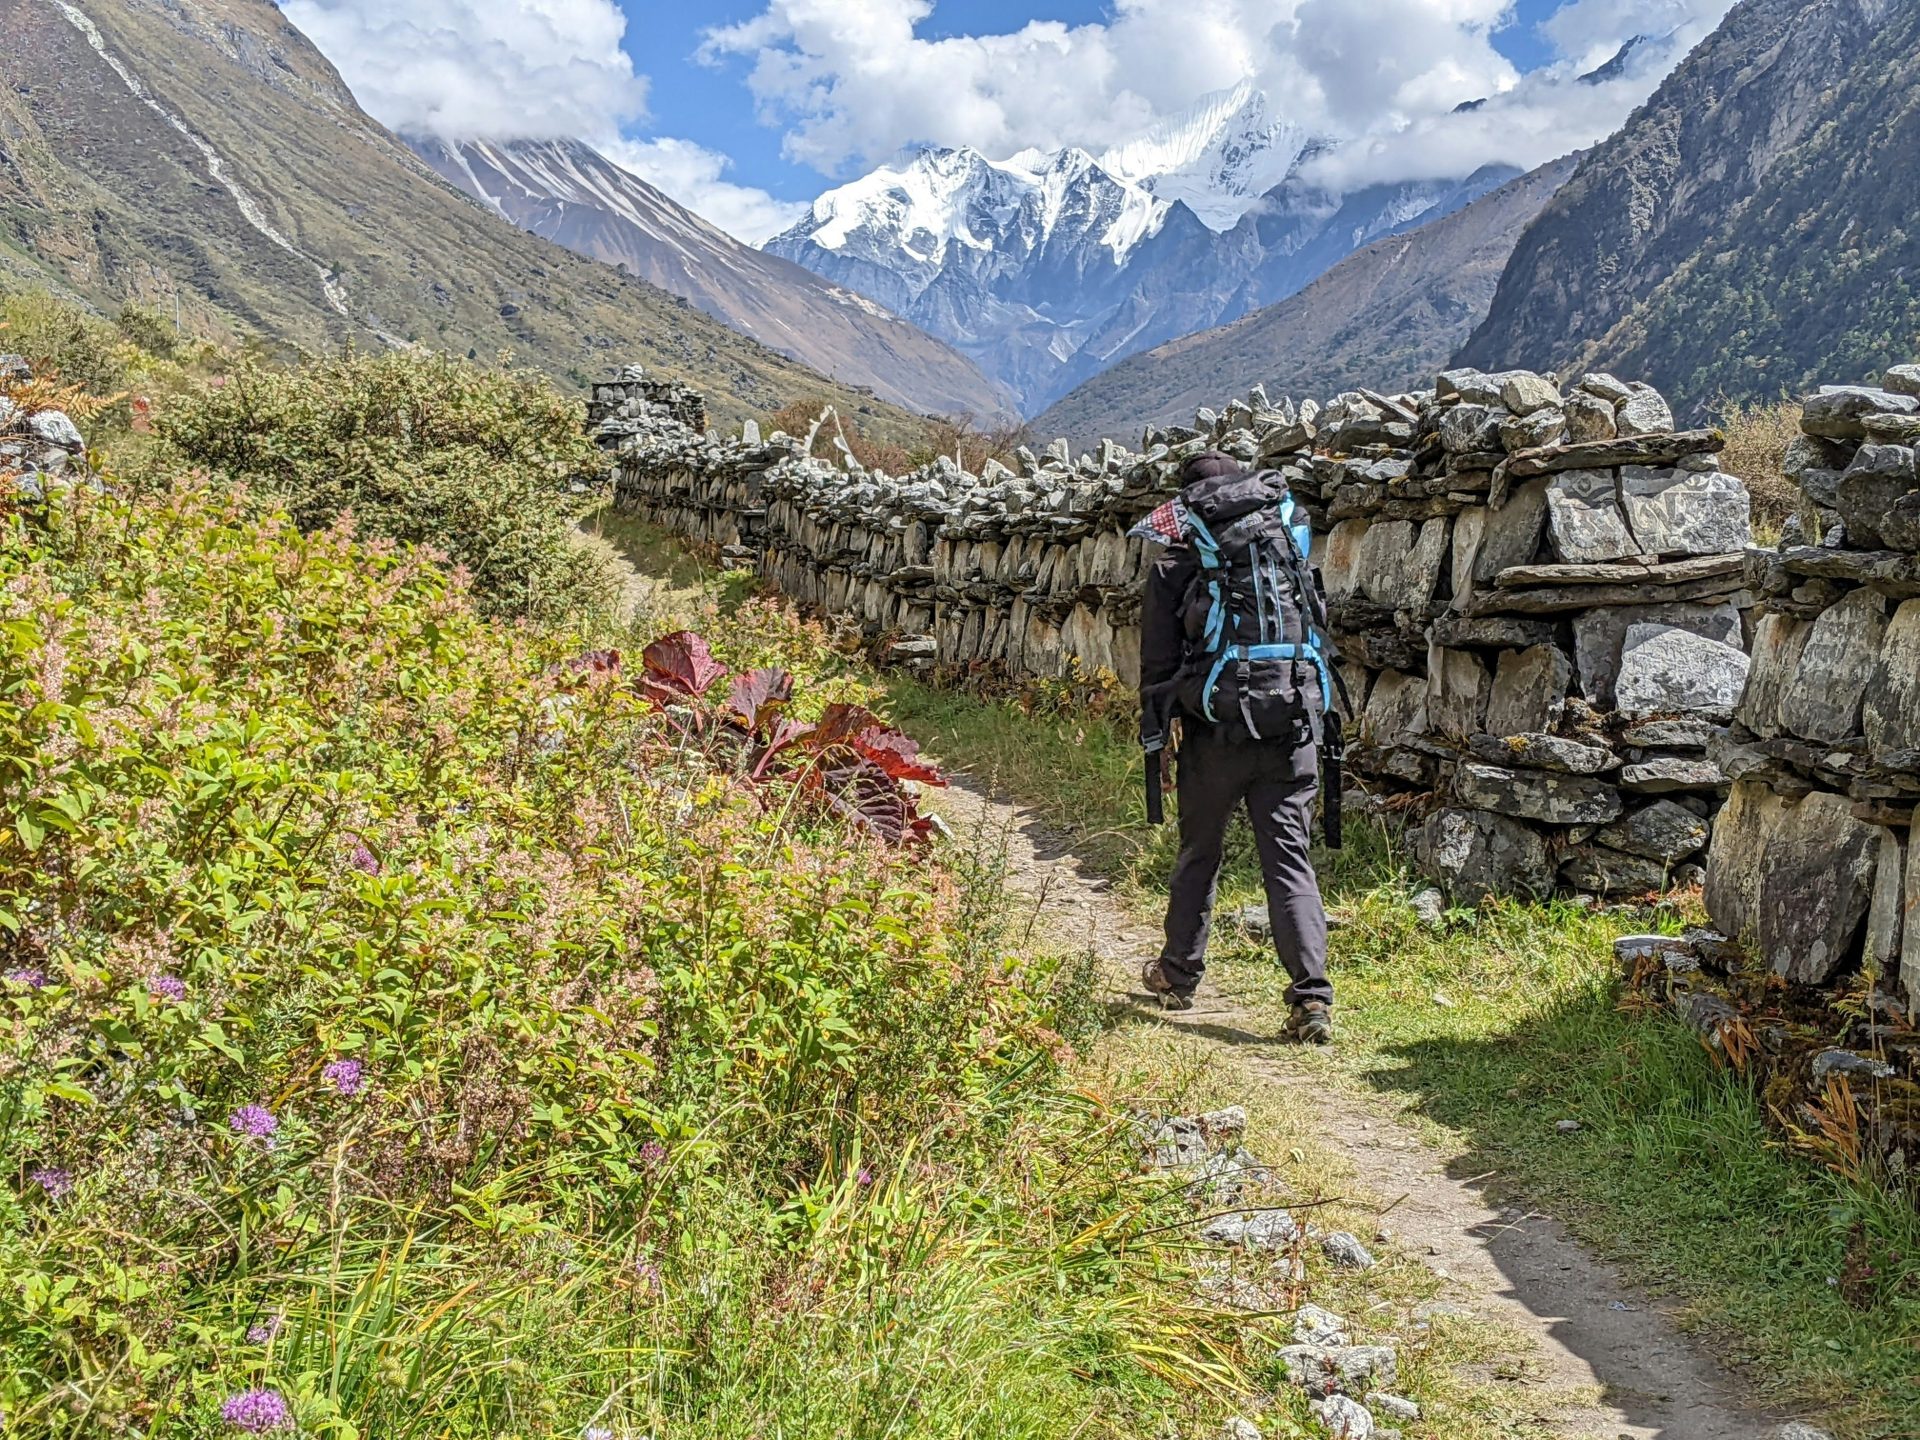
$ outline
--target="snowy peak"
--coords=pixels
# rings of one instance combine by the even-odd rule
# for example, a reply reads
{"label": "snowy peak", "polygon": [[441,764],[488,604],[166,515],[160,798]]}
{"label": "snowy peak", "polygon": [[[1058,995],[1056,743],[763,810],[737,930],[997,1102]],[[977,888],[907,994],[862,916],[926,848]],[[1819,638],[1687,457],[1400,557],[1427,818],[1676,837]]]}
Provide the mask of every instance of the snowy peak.
{"label": "snowy peak", "polygon": [[996,163],[972,149],[929,149],[902,166],[883,168],[818,198],[809,217],[766,247],[777,254],[801,243],[895,265],[902,257],[913,267],[940,267],[951,245],[979,252],[1022,254],[1042,249],[1066,232],[1106,247],[1117,265],[1139,241],[1157,229],[1167,207],[1142,188],[1114,178],[1086,150],[1027,151]]}
{"label": "snowy peak", "polygon": [[1100,162],[1109,173],[1143,188],[1166,203],[1184,202],[1211,231],[1228,232],[1262,196],[1285,181],[1311,138],[1299,126],[1271,114],[1265,94],[1248,82],[1203,98],[1183,117],[1157,126],[1144,137],[1107,151]]}

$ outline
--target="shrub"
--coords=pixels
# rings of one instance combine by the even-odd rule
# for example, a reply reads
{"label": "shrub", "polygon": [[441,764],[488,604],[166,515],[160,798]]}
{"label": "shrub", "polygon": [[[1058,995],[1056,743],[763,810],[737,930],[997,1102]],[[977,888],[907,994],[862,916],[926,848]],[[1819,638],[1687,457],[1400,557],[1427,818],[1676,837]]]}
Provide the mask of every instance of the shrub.
{"label": "shrub", "polygon": [[[23,1434],[213,1433],[225,1408],[295,1413],[303,1431],[340,1437],[554,1432],[629,1391],[694,1403],[721,1354],[753,1354],[752,1320],[766,1305],[871,1304],[874,1267],[937,1239],[920,1225],[905,1171],[923,1138],[944,1135],[947,1164],[967,1153],[982,1098],[1043,1077],[1052,1043],[1039,999],[964,920],[979,898],[819,806],[764,802],[737,737],[715,745],[638,692],[604,657],[579,657],[549,631],[489,625],[461,586],[415,550],[250,514],[243,498],[202,482],[130,499],[80,490],[5,520],[0,545],[0,1249],[0,1405]],[[988,1271],[995,1328],[1017,1309]]]}
{"label": "shrub", "polygon": [[1730,403],[1721,407],[1718,422],[1728,441],[1721,458],[1724,468],[1746,481],[1753,497],[1755,529],[1763,538],[1776,536],[1787,517],[1797,512],[1801,500],[1799,490],[1781,469],[1788,446],[1799,433],[1801,406],[1787,400],[1765,405]]}
{"label": "shrub", "polygon": [[165,451],[160,468],[193,465],[253,488],[307,531],[330,526],[349,512],[365,534],[437,548],[466,569],[483,614],[551,619],[598,615],[612,604],[613,578],[604,553],[578,543],[574,526],[605,497],[605,461],[585,437],[582,407],[536,376],[486,369],[444,356],[411,351],[369,355],[352,351],[287,370],[245,360],[225,383],[205,385],[168,407],[157,420]]}

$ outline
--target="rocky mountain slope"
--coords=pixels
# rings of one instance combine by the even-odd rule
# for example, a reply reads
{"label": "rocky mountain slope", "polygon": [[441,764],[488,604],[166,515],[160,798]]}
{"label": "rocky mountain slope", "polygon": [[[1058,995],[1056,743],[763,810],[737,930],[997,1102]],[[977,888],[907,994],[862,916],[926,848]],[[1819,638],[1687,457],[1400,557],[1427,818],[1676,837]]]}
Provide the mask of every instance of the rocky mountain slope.
{"label": "rocky mountain slope", "polygon": [[1868,375],[1909,357],[1920,329],[1920,227],[1914,223],[1914,196],[1920,188],[1920,5],[1911,0],[1743,0],[1613,139],[1595,148],[1516,249],[1484,323],[1460,353],[1461,363],[1575,371],[1597,367],[1647,376],[1696,416],[1720,398],[1764,399],[1805,390],[1827,375]]}
{"label": "rocky mountain slope", "polygon": [[1498,279],[1521,234],[1571,174],[1576,161],[1570,156],[1509,182],[1456,212],[1406,232],[1376,240],[1339,263],[1298,293],[1223,327],[1194,334],[1132,357],[1077,388],[1032,423],[1032,432],[1045,438],[1065,434],[1084,447],[1105,439],[1138,444],[1142,424],[1171,424],[1190,419],[1196,408],[1263,382],[1271,393],[1324,398],[1359,385],[1405,390],[1430,377],[1484,315]]}
{"label": "rocky mountain slope", "polygon": [[744,245],[578,140],[455,141],[407,136],[408,143],[438,174],[518,226],[592,259],[615,265],[677,296],[782,354],[904,407],[928,413],[1000,418],[1014,410],[1014,396],[954,350],[874,302],[786,260]]}
{"label": "rocky mountain slope", "polygon": [[1201,101],[1185,119],[1097,157],[1084,150],[1028,151],[999,162],[970,149],[933,149],[823,195],[800,223],[768,243],[768,249],[885,305],[953,344],[1015,390],[1030,414],[1127,356],[1223,321],[1290,294],[1368,241],[1444,215],[1511,178],[1513,171],[1489,168],[1467,179],[1376,186],[1341,196],[1306,178],[1328,145],[1271,113],[1261,92],[1243,87]]}
{"label": "rocky mountain slope", "polygon": [[628,360],[701,384],[721,417],[740,417],[815,396],[866,409],[875,428],[909,428],[909,416],[822,378],[649,285],[524,233],[447,185],[359,108],[331,65],[267,0],[0,0],[0,282],[49,286],[107,309],[132,296],[180,313],[193,329],[317,348],[344,343],[415,343],[488,357],[501,350],[580,383]]}

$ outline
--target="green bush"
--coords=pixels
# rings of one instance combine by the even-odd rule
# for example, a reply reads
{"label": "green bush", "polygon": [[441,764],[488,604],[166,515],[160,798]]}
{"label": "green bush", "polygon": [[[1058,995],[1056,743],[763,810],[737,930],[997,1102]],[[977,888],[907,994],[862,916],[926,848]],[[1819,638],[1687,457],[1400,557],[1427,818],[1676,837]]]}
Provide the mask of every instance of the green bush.
{"label": "green bush", "polygon": [[349,513],[363,534],[434,548],[464,568],[484,614],[548,620],[602,615],[613,600],[612,575],[604,552],[580,544],[575,524],[604,499],[606,461],[584,436],[582,407],[542,379],[421,352],[366,354],[351,351],[286,370],[247,359],[221,383],[209,383],[174,401],[158,416],[162,471],[190,464],[253,488],[307,531],[332,525]]}
{"label": "green bush", "polygon": [[[252,515],[241,496],[204,482],[129,500],[82,491],[4,519],[0,564],[0,1398],[12,1434],[213,1434],[225,1399],[257,1386],[290,1403],[304,1432],[340,1437],[578,1432],[585,1418],[615,1413],[647,1426],[702,1415],[720,1375],[776,1406],[782,1384],[889,1405],[952,1388],[956,1415],[1012,1413],[1024,1391],[975,1372],[1028,1302],[1032,1256],[1001,1266],[955,1238],[979,1203],[953,1182],[1006,1097],[1048,1071],[1042,1004],[968,920],[981,906],[943,873],[743,784],[602,662],[581,664],[550,632],[490,625],[441,569],[411,550]],[[1076,1324],[1009,1358],[1051,1402],[1026,1434],[1053,1434],[1070,1386],[1048,1346],[1095,1347],[1098,1331]],[[952,1251],[966,1260],[966,1313],[929,1314],[942,1292],[885,1276]],[[905,1371],[874,1390],[873,1350],[904,1340],[872,1314],[885,1289],[892,1312],[930,1325]],[[764,1362],[768,1304],[815,1346],[826,1333],[805,1316],[839,1316],[838,1349]],[[298,402],[256,378],[235,391]],[[917,1149],[940,1140],[938,1186]],[[824,1410],[802,1434],[837,1434]]]}

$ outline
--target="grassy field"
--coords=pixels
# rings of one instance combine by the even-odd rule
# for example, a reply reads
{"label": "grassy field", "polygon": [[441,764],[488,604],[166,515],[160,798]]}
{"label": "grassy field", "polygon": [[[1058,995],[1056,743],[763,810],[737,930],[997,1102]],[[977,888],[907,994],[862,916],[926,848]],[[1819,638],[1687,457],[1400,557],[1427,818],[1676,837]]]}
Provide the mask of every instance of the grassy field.
{"label": "grassy field", "polygon": [[[1345,854],[1323,858],[1343,1044],[1330,1054],[1300,1056],[1332,1080],[1388,1098],[1474,1174],[1494,1172],[1514,1200],[1550,1206],[1582,1236],[1671,1303],[1766,1392],[1830,1407],[1837,1434],[1870,1438],[1920,1435],[1920,1216],[1881,1188],[1851,1183],[1790,1152],[1767,1127],[1763,1108],[1748,1083],[1724,1070],[1685,1027],[1622,1002],[1610,952],[1616,935],[1682,923],[1682,912],[1599,916],[1571,906],[1507,906],[1451,913],[1444,931],[1421,926],[1407,904],[1416,885],[1394,840],[1376,827],[1355,825]],[[1079,848],[1112,873],[1145,919],[1158,909],[1173,835],[1145,826],[1137,754],[1123,718],[1095,719],[935,690],[907,679],[885,685],[889,711],[945,760],[999,786],[1078,838]],[[1215,979],[1265,1003],[1278,1026],[1284,978],[1270,959],[1224,924],[1214,938]],[[1236,826],[1219,907],[1224,916],[1259,896],[1250,835]],[[1578,1120],[1578,1133],[1560,1134],[1560,1119]]]}

